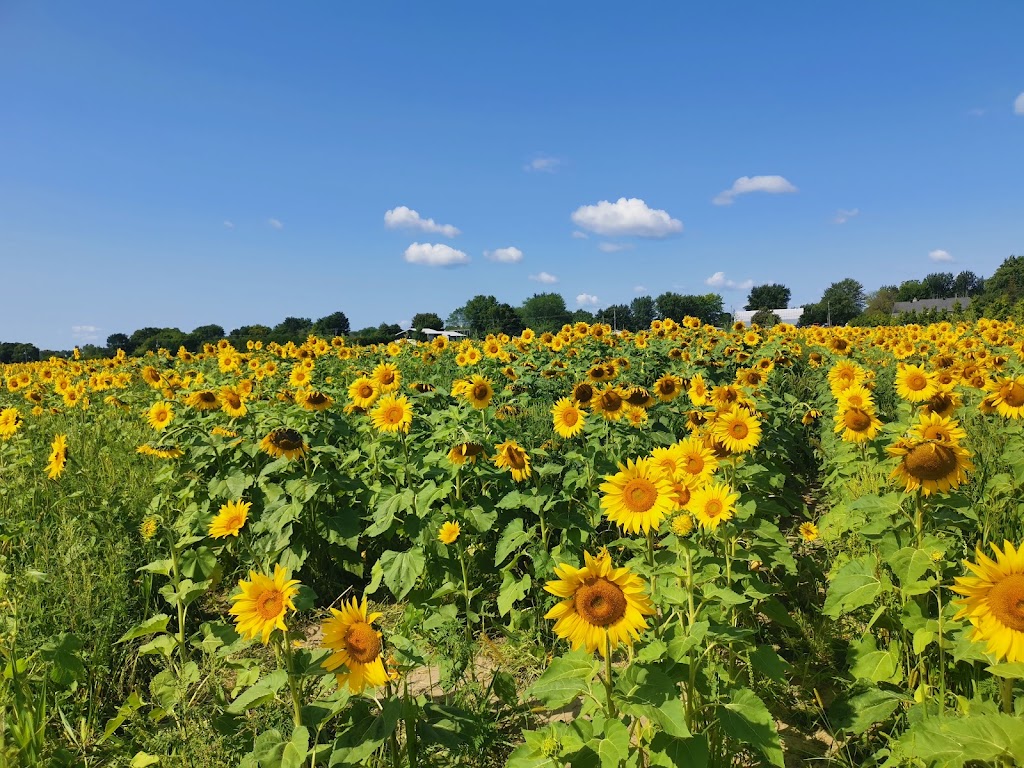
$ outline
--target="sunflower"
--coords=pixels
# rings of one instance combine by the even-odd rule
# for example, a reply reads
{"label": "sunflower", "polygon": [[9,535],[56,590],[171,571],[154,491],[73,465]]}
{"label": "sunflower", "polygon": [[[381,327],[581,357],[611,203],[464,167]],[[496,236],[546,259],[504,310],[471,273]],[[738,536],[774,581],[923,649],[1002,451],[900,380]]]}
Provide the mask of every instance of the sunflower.
{"label": "sunflower", "polygon": [[859,443],[866,442],[875,438],[881,425],[873,411],[851,406],[836,413],[834,432],[841,435],[841,439],[845,442]]}
{"label": "sunflower", "polygon": [[958,444],[934,440],[922,440],[911,438],[903,438],[887,448],[887,453],[900,459],[890,477],[899,479],[905,483],[905,491],[909,493],[920,488],[925,497],[939,491],[944,492],[957,488],[966,481],[966,471],[974,469],[969,452]]}
{"label": "sunflower", "polygon": [[359,695],[367,686],[378,687],[383,685],[390,679],[382,661],[382,634],[371,625],[384,615],[376,612],[368,614],[366,597],[360,603],[354,596],[349,603],[343,603],[341,611],[331,608],[331,617],[325,620],[321,627],[324,647],[334,652],[321,663],[324,669],[332,672],[343,665],[348,672],[337,672],[336,677],[339,687],[347,682],[351,693]]}
{"label": "sunflower", "polygon": [[694,523],[693,518],[689,513],[683,512],[672,518],[670,525],[673,534],[679,537],[684,537],[689,535],[694,529]]}
{"label": "sunflower", "polygon": [[514,480],[518,482],[530,477],[532,473],[529,456],[521,446],[514,441],[506,441],[495,446],[496,454],[493,459],[494,465],[500,469],[507,468],[511,473]]}
{"label": "sunflower", "polygon": [[228,536],[238,537],[240,531],[246,522],[248,513],[252,503],[239,500],[228,502],[221,507],[209,526],[208,534],[213,538],[224,538]]}
{"label": "sunflower", "polygon": [[390,394],[381,398],[370,414],[373,425],[378,431],[393,433],[399,432],[408,433],[411,424],[413,413],[412,407],[407,397],[403,395],[396,396]]}
{"label": "sunflower", "polygon": [[994,542],[992,548],[996,556],[994,560],[985,555],[980,548],[976,548],[976,563],[963,562],[975,576],[957,577],[953,590],[964,597],[957,602],[959,609],[955,619],[967,618],[973,626],[971,640],[985,643],[988,652],[1009,663],[1024,662],[1024,546],[1015,547],[1010,541],[1004,541],[1002,552]]}
{"label": "sunflower", "polygon": [[591,405],[594,411],[601,414],[606,420],[613,421],[619,420],[624,414],[625,402],[622,391],[617,387],[610,385],[595,394],[595,397],[591,400]]}
{"label": "sunflower", "polygon": [[18,430],[23,421],[18,410],[12,407],[0,409],[0,438],[5,440],[13,436]]}
{"label": "sunflower", "polygon": [[669,373],[665,373],[654,383],[654,391],[658,398],[663,402],[670,402],[681,394],[683,386],[683,380],[679,377]]}
{"label": "sunflower", "polygon": [[221,409],[232,418],[240,418],[246,415],[247,409],[243,396],[233,387],[226,386],[221,389]]}
{"label": "sunflower", "polygon": [[798,531],[801,537],[807,542],[811,542],[816,540],[821,536],[818,528],[813,522],[804,522],[799,527]]}
{"label": "sunflower", "polygon": [[461,465],[467,462],[471,463],[475,463],[478,456],[482,453],[484,449],[482,445],[471,442],[463,442],[452,447],[447,455],[452,464]]}
{"label": "sunflower", "polygon": [[720,412],[716,417],[713,428],[713,435],[733,453],[740,453],[752,450],[761,440],[761,427],[759,421],[745,409],[738,405],[734,405],[726,412]]}
{"label": "sunflower", "polygon": [[1024,418],[1024,376],[1014,378],[1002,377],[990,382],[986,386],[986,390],[991,393],[988,398],[989,402],[1002,417],[1016,419]]}
{"label": "sunflower", "polygon": [[372,373],[372,377],[382,394],[396,390],[400,387],[401,375],[397,367],[389,363],[379,363]]}
{"label": "sunflower", "polygon": [[329,409],[333,404],[333,399],[329,396],[317,390],[307,390],[295,399],[303,409],[313,411],[323,411]]}
{"label": "sunflower", "polygon": [[140,537],[145,541],[150,541],[156,534],[158,527],[158,522],[156,518],[152,516],[147,516],[140,525],[139,530]]}
{"label": "sunflower", "polygon": [[910,402],[920,402],[928,400],[939,390],[935,374],[927,372],[923,367],[915,365],[907,365],[901,363],[896,375],[896,390],[899,397]]}
{"label": "sunflower", "polygon": [[372,406],[377,399],[380,393],[380,389],[378,384],[370,378],[363,376],[355,380],[348,388],[348,395],[353,404],[361,408],[367,409]]}
{"label": "sunflower", "polygon": [[461,391],[461,393],[472,406],[474,409],[481,410],[486,409],[494,395],[493,386],[487,378],[479,375],[473,375],[465,384]]}
{"label": "sunflower", "polygon": [[627,405],[624,410],[624,418],[632,426],[636,428],[641,428],[649,423],[649,417],[647,411],[640,407],[631,406]]}
{"label": "sunflower", "polygon": [[845,389],[837,395],[837,403],[841,409],[852,408],[856,408],[874,413],[875,407],[872,392],[861,384],[854,384]]}
{"label": "sunflower", "polygon": [[689,387],[687,391],[688,396],[692,404],[696,407],[702,407],[707,404],[708,394],[707,386],[701,374],[698,373],[691,378]]}
{"label": "sunflower", "polygon": [[590,404],[595,394],[593,386],[589,383],[583,382],[575,385],[571,396],[574,401],[581,406],[585,407]]}
{"label": "sunflower", "polygon": [[68,459],[67,435],[57,434],[54,438],[51,448],[51,453],[46,468],[49,479],[58,479],[65,469]]}
{"label": "sunflower", "polygon": [[603,656],[621,644],[631,645],[647,627],[645,616],[655,615],[655,609],[645,593],[645,582],[626,567],[615,569],[606,551],[595,557],[584,551],[585,567],[577,568],[567,564],[556,565],[555,572],[559,579],[546,583],[545,590],[563,600],[545,614],[545,618],[555,619],[553,630],[560,637],[568,641],[573,650],[583,647],[590,653],[596,651]]}
{"label": "sunflower", "polygon": [[921,413],[919,417],[919,423],[909,430],[909,434],[913,437],[920,440],[935,440],[942,442],[958,444],[968,436],[956,420],[941,416],[935,413]]}
{"label": "sunflower", "polygon": [[710,450],[700,438],[691,437],[677,443],[679,456],[679,464],[684,477],[688,477],[696,482],[703,482],[710,478],[718,466],[718,460],[711,449]]}
{"label": "sunflower", "polygon": [[280,428],[270,432],[260,441],[260,448],[274,458],[284,456],[289,459],[299,458],[307,452],[310,447],[305,442],[301,433],[293,429],[287,428]]}
{"label": "sunflower", "polygon": [[162,459],[174,459],[179,458],[185,454],[181,449],[173,445],[153,445],[146,443],[136,449],[136,452],[143,455],[147,455]]}
{"label": "sunflower", "polygon": [[220,408],[220,400],[216,393],[210,390],[201,390],[192,393],[185,400],[186,405],[200,411],[214,410]]}
{"label": "sunflower", "polygon": [[628,532],[637,533],[642,530],[645,534],[652,530],[657,530],[663,519],[673,511],[672,480],[664,475],[661,468],[650,459],[641,458],[634,461],[628,459],[626,465],[619,464],[619,472],[614,475],[605,476],[605,482],[600,485],[602,495],[600,505],[607,518]]}
{"label": "sunflower", "polygon": [[446,521],[441,527],[438,537],[438,540],[445,545],[449,545],[455,542],[458,538],[461,532],[461,528],[458,522]]}
{"label": "sunflower", "polygon": [[238,585],[241,591],[230,599],[235,603],[228,611],[235,617],[237,631],[246,639],[254,639],[260,636],[263,644],[267,644],[273,631],[277,629],[287,632],[284,617],[287,609],[296,610],[292,599],[298,592],[298,581],[290,579],[290,572],[276,563],[273,577],[250,571],[250,581],[240,580]]}
{"label": "sunflower", "polygon": [[147,419],[151,427],[157,431],[163,431],[170,423],[174,415],[173,409],[169,403],[162,401],[158,401],[148,410]]}
{"label": "sunflower", "polygon": [[551,411],[553,419],[553,428],[558,435],[564,438],[571,438],[579,434],[584,428],[586,415],[584,411],[579,408],[566,396],[556,402]]}
{"label": "sunflower", "polygon": [[705,529],[714,530],[723,522],[732,518],[735,511],[735,504],[739,497],[739,493],[734,493],[728,484],[721,483],[712,483],[693,492],[687,509],[693,514]]}
{"label": "sunflower", "polygon": [[681,449],[681,443],[676,443],[670,446],[654,448],[650,457],[651,461],[662,473],[667,479],[675,481],[684,471],[683,467],[686,458]]}

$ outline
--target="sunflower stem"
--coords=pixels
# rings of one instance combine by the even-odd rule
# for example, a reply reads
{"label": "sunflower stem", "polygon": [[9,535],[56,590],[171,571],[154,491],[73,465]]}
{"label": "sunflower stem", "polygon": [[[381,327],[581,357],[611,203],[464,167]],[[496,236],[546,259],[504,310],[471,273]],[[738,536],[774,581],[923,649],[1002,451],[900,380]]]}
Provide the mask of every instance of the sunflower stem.
{"label": "sunflower stem", "polygon": [[617,710],[614,702],[612,674],[612,653],[611,638],[609,634],[605,631],[605,676],[604,683],[606,691],[607,703],[607,714],[609,718],[617,718]]}
{"label": "sunflower stem", "polygon": [[656,588],[656,576],[654,572],[655,565],[654,554],[653,528],[649,528],[646,534],[647,546],[647,564],[650,572],[651,584],[651,598],[654,599]]}
{"label": "sunflower stem", "polygon": [[924,519],[923,514],[924,508],[922,490],[918,489],[915,499],[915,518],[914,522],[916,537],[916,544],[918,549],[923,549],[924,527]]}
{"label": "sunflower stem", "polygon": [[294,659],[291,644],[286,631],[281,641],[282,648],[286,666],[289,686],[293,707],[294,726],[299,727],[302,725],[302,704],[301,693],[299,689],[299,681],[294,669]]}
{"label": "sunflower stem", "polygon": [[466,616],[466,639],[470,646],[470,669],[472,677],[475,683],[476,678],[475,659],[475,650],[472,648],[473,644],[473,634],[470,615],[471,607],[471,602],[467,567],[465,557],[465,548],[461,543],[458,545],[459,559],[462,576]]}
{"label": "sunflower stem", "polygon": [[1001,695],[1002,711],[1006,714],[1013,715],[1013,691],[1015,678],[1008,677],[1003,679],[1001,687]]}

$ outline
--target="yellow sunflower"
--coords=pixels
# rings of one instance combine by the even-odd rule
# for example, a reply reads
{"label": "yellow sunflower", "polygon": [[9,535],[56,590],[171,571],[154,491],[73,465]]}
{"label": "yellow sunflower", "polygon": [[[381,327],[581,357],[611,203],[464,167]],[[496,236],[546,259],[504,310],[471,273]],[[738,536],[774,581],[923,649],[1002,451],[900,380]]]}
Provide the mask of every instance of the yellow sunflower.
{"label": "yellow sunflower", "polygon": [[454,543],[458,538],[461,532],[461,528],[458,522],[446,521],[441,527],[438,537],[439,541],[446,545]]}
{"label": "yellow sunflower", "polygon": [[215,410],[220,408],[220,400],[216,393],[210,390],[201,390],[191,393],[185,400],[186,405],[201,411]]}
{"label": "yellow sunflower", "polygon": [[585,407],[590,404],[595,394],[593,386],[589,383],[583,382],[575,385],[571,397],[578,405]]}
{"label": "yellow sunflower", "polygon": [[919,423],[909,430],[909,434],[913,437],[920,440],[935,440],[942,442],[959,444],[967,438],[966,432],[955,419],[947,418],[935,413],[920,413],[919,418]]}
{"label": "yellow sunflower", "polygon": [[669,373],[665,373],[654,383],[654,391],[657,397],[663,402],[670,402],[681,394],[683,387],[683,380],[679,377]]}
{"label": "yellow sunflower", "polygon": [[702,407],[707,404],[708,396],[708,388],[702,375],[698,373],[692,377],[688,391],[688,396],[695,407]]}
{"label": "yellow sunflower", "polygon": [[642,530],[645,534],[652,530],[657,530],[663,519],[673,511],[672,482],[651,459],[641,458],[634,461],[628,459],[626,465],[619,464],[619,472],[614,475],[605,476],[605,482],[600,485],[602,495],[600,504],[605,516],[628,532],[637,533]]}
{"label": "yellow sunflower", "polygon": [[1013,378],[1007,377],[999,378],[987,384],[986,389],[990,394],[987,400],[1003,418],[1024,419],[1024,376]]}
{"label": "yellow sunflower", "polygon": [[579,434],[584,429],[586,413],[575,405],[569,398],[564,397],[556,402],[551,411],[553,419],[553,428],[558,435],[564,438],[571,438]]}
{"label": "yellow sunflower", "polygon": [[818,527],[812,522],[804,522],[799,527],[799,535],[807,542],[811,542],[816,540],[819,538],[820,534]]}
{"label": "yellow sunflower", "polygon": [[474,464],[477,458],[484,450],[483,446],[479,444],[470,442],[464,442],[454,446],[448,453],[449,460],[454,464],[461,465],[467,462]]}
{"label": "yellow sunflower", "polygon": [[496,454],[493,459],[494,465],[500,469],[509,469],[514,480],[519,482],[531,476],[532,471],[528,454],[516,441],[506,441],[495,446]]}
{"label": "yellow sunflower", "polygon": [[960,609],[955,618],[967,618],[973,626],[971,639],[978,642],[986,642],[986,651],[1009,663],[1024,662],[1024,546],[1015,547],[1010,541],[1004,541],[1002,552],[994,542],[992,548],[996,556],[994,560],[985,555],[980,548],[976,549],[976,563],[963,562],[975,576],[957,577],[953,590],[964,597],[957,602]]}
{"label": "yellow sunflower", "polygon": [[403,395],[396,396],[390,394],[381,398],[370,414],[373,425],[378,431],[393,433],[401,432],[408,433],[410,428],[413,414],[412,407],[407,397]]}
{"label": "yellow sunflower", "polygon": [[717,468],[719,463],[713,452],[700,438],[691,437],[677,443],[680,460],[680,466],[684,477],[688,477],[696,482],[703,482],[710,478]]}
{"label": "yellow sunflower", "polygon": [[684,465],[686,461],[686,457],[683,452],[681,443],[676,443],[670,446],[653,448],[651,462],[670,480],[676,480],[684,471]]}
{"label": "yellow sunflower", "polygon": [[622,390],[614,386],[609,385],[596,393],[590,404],[595,413],[600,413],[606,420],[615,421],[621,419],[624,414],[625,400]]}
{"label": "yellow sunflower", "polygon": [[213,538],[224,538],[228,536],[238,537],[240,531],[246,522],[248,513],[252,503],[239,500],[228,502],[221,507],[209,526],[208,534]]}
{"label": "yellow sunflower", "polygon": [[396,390],[400,387],[401,375],[397,367],[389,363],[379,363],[372,373],[372,377],[381,392],[386,393]]}
{"label": "yellow sunflower", "polygon": [[910,438],[903,438],[887,448],[888,453],[899,458],[899,462],[890,476],[905,483],[905,492],[910,492],[920,489],[925,496],[938,492],[945,492],[958,487],[967,480],[966,471],[974,469],[969,452],[958,444],[934,440],[922,440]]}
{"label": "yellow sunflower", "polygon": [[181,449],[173,445],[153,445],[146,443],[136,449],[136,452],[143,455],[147,455],[162,459],[174,459],[179,458],[185,454]]}
{"label": "yellow sunflower", "polygon": [[348,388],[348,395],[353,404],[360,408],[367,409],[372,406],[377,399],[380,393],[380,389],[378,384],[370,378],[364,376],[355,380]]}
{"label": "yellow sunflower", "polygon": [[834,432],[841,435],[841,439],[845,442],[859,443],[866,442],[875,438],[881,425],[880,420],[874,415],[873,411],[855,407],[850,407],[836,412]]}
{"label": "yellow sunflower", "polygon": [[693,491],[687,509],[693,514],[704,528],[708,530],[714,530],[723,522],[732,518],[735,512],[735,504],[739,497],[738,493],[733,492],[729,485],[722,483],[712,483]]}
{"label": "yellow sunflower", "polygon": [[313,411],[323,411],[329,409],[333,404],[333,399],[329,396],[317,390],[307,390],[296,396],[296,400],[303,409]]}
{"label": "yellow sunflower", "polygon": [[738,405],[733,405],[728,411],[717,414],[713,428],[713,436],[733,453],[741,453],[751,450],[759,444],[761,437],[761,427],[759,421],[748,411]]}
{"label": "yellow sunflower", "polygon": [[242,580],[238,581],[241,592],[231,597],[234,604],[228,612],[235,616],[237,632],[247,639],[261,638],[262,643],[266,646],[275,628],[287,632],[284,618],[287,609],[296,610],[292,599],[298,592],[298,581],[290,579],[290,572],[276,563],[273,578],[250,570],[248,581]]}
{"label": "yellow sunflower", "polygon": [[221,409],[232,418],[240,418],[246,415],[247,411],[247,407],[242,396],[235,388],[226,386],[221,389]]}
{"label": "yellow sunflower", "polygon": [[494,395],[493,386],[487,378],[479,375],[473,375],[465,384],[461,391],[461,393],[472,406],[474,409],[481,410],[486,409]]}
{"label": "yellow sunflower", "polygon": [[920,402],[928,400],[939,390],[935,374],[926,371],[923,367],[915,365],[909,365],[901,363],[896,375],[896,390],[899,397],[909,402]]}
{"label": "yellow sunflower", "polygon": [[18,430],[23,421],[18,410],[12,407],[0,409],[0,439],[6,440],[15,434]]}
{"label": "yellow sunflower", "polygon": [[308,451],[309,447],[305,442],[301,433],[293,429],[287,428],[280,428],[270,432],[261,440],[260,447],[263,451],[275,458],[283,456],[292,459],[301,457]]}
{"label": "yellow sunflower", "polygon": [[603,656],[621,644],[631,645],[647,627],[645,616],[654,615],[655,610],[647,595],[645,582],[626,567],[615,569],[607,552],[600,553],[596,558],[585,552],[585,566],[579,569],[565,563],[555,567],[555,573],[559,579],[546,583],[545,590],[563,600],[545,614],[545,618],[555,619],[553,630],[560,638],[567,640],[574,650],[582,647],[592,654],[595,650]]}
{"label": "yellow sunflower", "polygon": [[367,687],[380,687],[390,679],[382,661],[382,634],[371,626],[384,614],[367,612],[367,602],[364,596],[361,603],[354,596],[350,602],[342,604],[342,610],[331,608],[331,617],[325,620],[321,627],[324,647],[333,652],[322,663],[324,670],[333,671],[343,666],[348,672],[335,672],[339,687],[347,683],[352,694],[359,694]]}
{"label": "yellow sunflower", "polygon": [[169,403],[162,401],[158,401],[152,405],[147,414],[147,419],[151,427],[157,431],[163,431],[170,423],[174,415],[173,409]]}
{"label": "yellow sunflower", "polygon": [[62,434],[56,434],[51,447],[51,453],[46,468],[49,479],[58,479],[65,469],[68,461],[68,455],[67,436]]}

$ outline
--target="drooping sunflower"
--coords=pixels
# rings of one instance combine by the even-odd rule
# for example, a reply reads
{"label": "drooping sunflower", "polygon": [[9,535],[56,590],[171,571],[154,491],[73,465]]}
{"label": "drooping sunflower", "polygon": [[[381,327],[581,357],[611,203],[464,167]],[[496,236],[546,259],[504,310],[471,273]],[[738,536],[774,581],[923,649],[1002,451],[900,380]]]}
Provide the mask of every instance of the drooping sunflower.
{"label": "drooping sunflower", "polygon": [[438,540],[445,545],[449,545],[455,542],[458,538],[461,532],[461,528],[458,522],[446,521],[441,527],[438,536]]}
{"label": "drooping sunflower", "polygon": [[525,450],[515,441],[506,441],[495,446],[496,453],[493,459],[494,465],[500,469],[508,469],[511,473],[514,480],[519,482],[531,476],[532,471],[529,457]]}
{"label": "drooping sunflower", "polygon": [[600,487],[602,494],[600,504],[605,516],[628,532],[634,533],[656,531],[664,518],[670,514],[674,507],[672,495],[672,482],[651,459],[641,458],[634,461],[629,459],[625,465],[620,464],[618,474],[606,476]]}
{"label": "drooping sunflower", "polygon": [[995,543],[991,545],[996,557],[995,561],[985,555],[980,548],[976,548],[976,563],[963,562],[975,576],[957,577],[953,590],[964,597],[956,602],[960,609],[955,618],[967,618],[973,626],[971,639],[977,642],[986,642],[986,651],[1009,663],[1024,662],[1024,546],[1015,547],[1011,542],[1005,540],[1001,551]]}
{"label": "drooping sunflower", "polygon": [[333,399],[329,396],[318,390],[307,390],[302,392],[300,396],[297,396],[296,400],[303,409],[313,411],[323,411],[329,409],[333,404]]}
{"label": "drooping sunflower", "polygon": [[279,428],[270,432],[261,440],[260,447],[263,451],[275,458],[283,456],[292,459],[301,457],[309,450],[309,446],[305,442],[300,432],[290,428]]}
{"label": "drooping sunflower", "polygon": [[478,375],[473,375],[462,389],[461,393],[474,409],[482,410],[487,408],[494,394],[493,386],[488,378]]}
{"label": "drooping sunflower", "polygon": [[229,610],[230,615],[234,615],[238,633],[247,639],[255,639],[259,636],[264,646],[268,643],[275,628],[287,632],[284,620],[287,609],[296,610],[292,599],[298,592],[299,581],[291,579],[289,571],[276,563],[273,578],[250,570],[248,581],[244,580],[238,581],[241,592],[231,597],[234,604]]}
{"label": "drooping sunflower", "polygon": [[665,373],[654,383],[654,391],[657,397],[663,402],[670,402],[681,394],[683,387],[683,382],[680,377],[669,373]]}
{"label": "drooping sunflower", "polygon": [[228,536],[238,537],[240,531],[244,526],[247,520],[248,512],[251,507],[251,502],[239,501],[230,501],[221,506],[217,514],[210,523],[208,534],[213,538],[224,538]]}
{"label": "drooping sunflower", "polygon": [[834,432],[841,435],[841,439],[845,442],[859,443],[866,442],[875,438],[882,424],[872,411],[856,407],[850,407],[836,412]]}
{"label": "drooping sunflower", "polygon": [[158,527],[158,522],[156,518],[152,516],[147,516],[140,525],[139,530],[140,537],[145,541],[150,541],[156,534]]}
{"label": "drooping sunflower", "polygon": [[210,390],[202,390],[191,393],[185,400],[186,405],[200,411],[205,411],[220,409],[220,400],[216,393]]}
{"label": "drooping sunflower", "polygon": [[150,407],[147,413],[147,419],[151,427],[157,431],[164,431],[173,419],[174,413],[170,404],[164,401],[158,401]]}
{"label": "drooping sunflower", "polygon": [[321,628],[324,646],[334,652],[321,663],[325,670],[334,671],[343,666],[347,672],[335,672],[339,687],[347,683],[352,694],[359,694],[367,687],[378,687],[384,685],[389,678],[382,661],[382,634],[371,626],[384,615],[378,612],[368,613],[366,597],[360,602],[354,596],[350,602],[342,604],[342,610],[331,608],[331,617],[323,622]]}
{"label": "drooping sunflower", "polygon": [[696,482],[703,482],[710,478],[717,468],[719,463],[713,452],[700,438],[690,437],[677,443],[680,460],[680,467],[684,474]]}
{"label": "drooping sunflower", "polygon": [[68,461],[68,453],[67,436],[62,434],[56,434],[52,443],[51,452],[46,468],[49,479],[58,479],[65,469]]}
{"label": "drooping sunflower", "polygon": [[451,448],[448,454],[449,460],[454,464],[461,465],[467,462],[472,464],[476,462],[477,457],[484,451],[484,447],[479,444],[471,442],[464,442],[456,445]]}
{"label": "drooping sunflower", "polygon": [[372,406],[377,399],[380,393],[380,389],[377,383],[368,377],[363,376],[355,380],[348,388],[348,395],[354,405],[361,408],[366,409]]}
{"label": "drooping sunflower", "polygon": [[581,406],[585,407],[590,404],[595,393],[592,384],[585,382],[581,382],[574,386],[572,394],[572,399]]}
{"label": "drooping sunflower", "polygon": [[370,414],[373,425],[378,431],[392,433],[408,433],[412,421],[413,411],[411,404],[406,396],[402,395],[397,396],[389,394],[381,398]]}
{"label": "drooping sunflower", "polygon": [[631,645],[647,627],[645,616],[654,615],[655,609],[646,593],[646,583],[626,567],[615,569],[607,552],[600,552],[596,558],[584,551],[585,566],[579,569],[565,563],[555,567],[555,573],[559,579],[546,583],[545,590],[563,600],[545,614],[545,618],[556,620],[552,630],[561,638],[567,640],[574,650],[582,647],[592,654],[595,650],[603,657],[621,644]]}
{"label": "drooping sunflower", "polygon": [[713,435],[733,453],[740,453],[750,451],[759,444],[761,437],[761,427],[759,421],[748,411],[738,405],[733,405],[729,410],[718,414],[715,419],[713,429]]}
{"label": "drooping sunflower", "polygon": [[1024,376],[1014,378],[1010,377],[997,378],[986,385],[986,389],[990,394],[987,399],[991,406],[1004,418],[1020,419],[1024,418]]}
{"label": "drooping sunflower", "polygon": [[925,496],[938,492],[945,492],[958,487],[967,480],[966,472],[974,469],[968,450],[958,444],[934,440],[921,440],[913,438],[902,438],[886,449],[891,456],[899,457],[899,462],[890,476],[905,483],[905,492],[910,492],[920,489]]}
{"label": "drooping sunflower", "polygon": [[146,443],[136,449],[137,453],[150,456],[161,459],[177,459],[184,455],[183,451],[175,445],[164,445],[160,444],[154,445]]}
{"label": "drooping sunflower", "polygon": [[920,402],[928,400],[939,390],[935,374],[927,371],[922,366],[902,364],[901,362],[896,375],[896,390],[899,397],[910,402]]}
{"label": "drooping sunflower", "polygon": [[401,378],[401,374],[399,370],[396,366],[389,363],[379,363],[372,373],[372,377],[381,392],[385,393],[397,390],[400,386]]}
{"label": "drooping sunflower", "polygon": [[586,413],[575,405],[569,398],[563,397],[555,403],[551,411],[553,420],[553,428],[558,435],[564,438],[571,438],[577,435],[584,429]]}
{"label": "drooping sunflower", "polygon": [[687,508],[697,519],[706,530],[714,530],[723,522],[732,518],[735,512],[735,504],[739,497],[738,493],[733,492],[729,485],[722,483],[711,483],[696,490],[692,494]]}

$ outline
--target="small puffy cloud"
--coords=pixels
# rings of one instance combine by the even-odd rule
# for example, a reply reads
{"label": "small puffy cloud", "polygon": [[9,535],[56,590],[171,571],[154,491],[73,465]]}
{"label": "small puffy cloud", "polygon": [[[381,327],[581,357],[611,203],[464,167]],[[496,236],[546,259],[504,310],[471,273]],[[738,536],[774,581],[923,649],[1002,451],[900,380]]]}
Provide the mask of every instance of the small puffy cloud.
{"label": "small puffy cloud", "polygon": [[929,252],[928,256],[932,260],[938,262],[949,262],[953,261],[953,257],[948,251],[937,249]]}
{"label": "small puffy cloud", "polygon": [[776,175],[767,176],[741,177],[734,182],[731,188],[720,193],[712,200],[715,205],[731,205],[737,196],[754,192],[762,192],[771,194],[794,193],[799,190],[784,177]]}
{"label": "small puffy cloud", "polygon": [[598,297],[587,293],[582,293],[576,296],[576,301],[579,306],[597,306],[599,302]]}
{"label": "small puffy cloud", "polygon": [[633,249],[634,245],[627,243],[623,243],[603,242],[598,244],[598,249],[606,253],[613,253]]}
{"label": "small puffy cloud", "polygon": [[528,164],[524,166],[524,170],[531,172],[542,172],[553,173],[564,163],[560,159],[548,156],[541,155],[532,159]]}
{"label": "small puffy cloud", "polygon": [[418,212],[405,206],[399,206],[387,211],[384,216],[385,226],[391,229],[405,228],[416,229],[424,232],[441,234],[452,239],[462,232],[453,225],[445,225],[439,224],[432,218],[423,219]]}
{"label": "small puffy cloud", "polygon": [[410,245],[404,252],[404,259],[409,263],[430,266],[451,266],[469,263],[469,257],[463,252],[455,249],[445,244],[416,243]]}
{"label": "small puffy cloud", "polygon": [[590,237],[586,233],[579,230],[574,230],[572,233],[572,237],[575,239],[587,239]]}
{"label": "small puffy cloud", "polygon": [[544,271],[533,275],[529,275],[529,279],[533,281],[545,284],[553,284],[558,282],[558,278],[551,274]]}
{"label": "small puffy cloud", "polygon": [[1024,115],[1024,92],[1020,93],[1014,101],[1014,113],[1017,115]]}
{"label": "small puffy cloud", "polygon": [[633,291],[637,293],[642,293],[646,291],[648,289],[643,285],[637,285],[633,286]]}
{"label": "small puffy cloud", "polygon": [[842,224],[859,215],[859,209],[856,208],[852,209],[841,209],[837,211],[833,220],[837,224]]}
{"label": "small puffy cloud", "polygon": [[271,227],[277,230],[280,230],[284,228],[284,224],[279,220],[275,218],[270,218],[267,222]]}
{"label": "small puffy cloud", "polygon": [[520,262],[523,258],[523,252],[519,249],[511,246],[484,252],[485,257],[493,261],[505,263],[515,263]]}
{"label": "small puffy cloud", "polygon": [[648,207],[642,199],[621,197],[615,203],[600,201],[596,205],[580,206],[571,216],[572,221],[581,228],[605,236],[635,236],[659,238],[683,231],[683,224],[680,220],[672,218],[666,211]]}
{"label": "small puffy cloud", "polygon": [[227,229],[234,229],[235,225],[233,221],[229,220],[224,220],[223,222],[223,226]]}
{"label": "small puffy cloud", "polygon": [[91,325],[73,325],[71,329],[73,339],[80,342],[93,342],[99,339],[98,334],[101,328]]}
{"label": "small puffy cloud", "polygon": [[706,285],[717,288],[723,288],[729,290],[749,290],[753,285],[753,281],[749,279],[741,282],[737,282],[726,277],[724,271],[718,271],[704,281]]}

